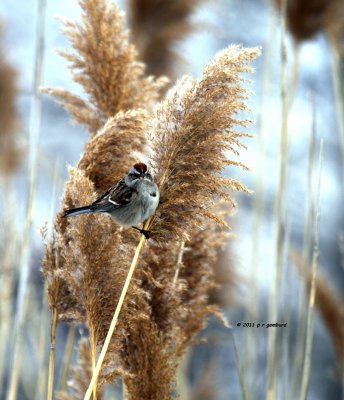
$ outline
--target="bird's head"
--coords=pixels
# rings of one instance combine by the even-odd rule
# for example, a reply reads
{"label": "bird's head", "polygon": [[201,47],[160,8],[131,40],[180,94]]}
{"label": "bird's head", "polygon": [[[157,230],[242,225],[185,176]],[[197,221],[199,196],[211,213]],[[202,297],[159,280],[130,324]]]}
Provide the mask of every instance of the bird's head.
{"label": "bird's head", "polygon": [[133,179],[145,179],[152,180],[152,178],[149,172],[148,173],[148,168],[146,164],[139,162],[141,163],[137,163],[132,166],[129,171],[129,176]]}

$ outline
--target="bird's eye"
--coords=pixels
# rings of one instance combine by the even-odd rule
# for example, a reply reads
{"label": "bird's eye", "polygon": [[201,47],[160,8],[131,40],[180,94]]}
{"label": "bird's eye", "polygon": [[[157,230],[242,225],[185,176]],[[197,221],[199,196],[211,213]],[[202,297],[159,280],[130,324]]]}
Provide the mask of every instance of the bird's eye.
{"label": "bird's eye", "polygon": [[152,197],[156,197],[156,193],[154,192],[150,194]]}

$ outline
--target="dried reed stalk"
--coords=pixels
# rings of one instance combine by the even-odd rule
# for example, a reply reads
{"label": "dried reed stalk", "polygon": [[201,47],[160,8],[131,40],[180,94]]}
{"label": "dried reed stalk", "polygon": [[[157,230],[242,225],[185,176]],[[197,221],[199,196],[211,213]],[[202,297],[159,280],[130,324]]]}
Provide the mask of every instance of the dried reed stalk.
{"label": "dried reed stalk", "polygon": [[[311,104],[312,124],[309,142],[308,151],[307,182],[305,210],[306,208],[307,211],[305,215],[305,227],[302,256],[306,261],[307,265],[311,263],[312,232],[314,209],[314,204],[312,200],[314,171],[314,163],[316,147],[315,145],[316,139],[316,112],[315,101],[312,95],[311,100]],[[299,320],[297,330],[296,348],[293,367],[295,371],[292,392],[292,397],[297,397],[298,390],[301,383],[302,373],[302,364],[304,356],[305,330],[306,328],[303,322],[306,320],[307,306],[307,296],[305,284],[302,284],[298,308]]]}
{"label": "dried reed stalk", "polygon": [[189,1],[177,0],[129,0],[129,21],[133,40],[139,52],[140,58],[147,66],[147,72],[156,76],[165,75],[174,79],[178,77],[181,61],[174,48],[177,44],[189,34],[195,30],[195,25],[191,21],[192,14],[195,10],[205,0],[193,0]]}
{"label": "dried reed stalk", "polygon": [[69,373],[70,366],[72,358],[74,346],[75,341],[76,327],[75,325],[71,325],[69,328],[66,343],[66,348],[64,352],[64,357],[62,365],[62,371],[60,381],[60,387],[62,391],[66,390],[67,386],[67,380]]}
{"label": "dried reed stalk", "polygon": [[48,381],[47,398],[49,399],[53,399],[54,374],[55,356],[56,335],[58,318],[57,311],[56,307],[52,309],[51,326],[50,354],[49,361],[49,376]]}
{"label": "dried reed stalk", "polygon": [[[315,306],[330,334],[338,361],[339,371],[342,378],[344,371],[344,352],[342,344],[344,341],[344,309],[342,301],[335,290],[324,276],[317,274],[315,281],[316,291],[315,298]],[[309,269],[309,264],[306,258],[302,255],[296,252],[292,252],[290,255],[291,259],[298,269],[309,289],[312,283],[312,270]]]}
{"label": "dried reed stalk", "polygon": [[[275,200],[275,209],[277,224],[276,253],[274,282],[271,287],[269,305],[269,320],[274,322],[277,318],[278,308],[278,295],[283,265],[283,251],[285,247],[285,242],[286,198],[287,181],[288,173],[289,135],[288,129],[289,119],[287,73],[287,58],[285,40],[285,10],[286,4],[284,0],[282,7],[280,48],[281,64],[280,98],[281,102],[281,120],[280,143],[278,174],[278,195]],[[280,339],[275,330],[270,330],[268,338],[268,385],[267,400],[273,400],[276,396],[277,376],[280,358],[278,352],[280,347],[278,342]]]}
{"label": "dried reed stalk", "polygon": [[26,312],[30,293],[30,261],[32,248],[31,243],[32,238],[33,214],[33,210],[35,202],[37,186],[38,166],[38,154],[40,134],[41,114],[41,97],[40,90],[42,74],[44,39],[45,13],[46,0],[39,0],[37,3],[37,10],[38,16],[36,24],[35,43],[35,55],[34,82],[32,100],[30,112],[29,146],[28,169],[28,177],[29,187],[26,202],[25,220],[22,239],[20,257],[20,268],[17,297],[16,302],[16,316],[13,328],[13,346],[11,350],[12,354],[11,369],[9,376],[9,388],[7,394],[7,400],[12,400],[16,399],[19,380],[23,344],[24,340]]}
{"label": "dried reed stalk", "polygon": [[[56,397],[57,400],[82,400],[89,381],[92,375],[92,369],[91,365],[92,363],[90,355],[90,350],[88,346],[88,341],[85,337],[79,341],[78,356],[78,362],[77,366],[73,367],[72,374],[72,378],[70,382],[69,381],[69,386],[72,387],[73,391],[70,395],[65,392],[57,392]],[[98,398],[103,398],[103,394],[102,391],[98,391]]]}
{"label": "dried reed stalk", "polygon": [[312,264],[312,276],[310,285],[310,289],[308,311],[306,333],[305,353],[302,378],[300,399],[305,400],[307,397],[310,374],[311,357],[313,338],[313,327],[314,309],[316,294],[316,280],[318,267],[319,249],[320,225],[321,207],[320,209],[322,168],[323,160],[323,141],[321,140],[319,160],[319,169],[317,193],[316,204],[316,210],[315,229],[313,253]]}

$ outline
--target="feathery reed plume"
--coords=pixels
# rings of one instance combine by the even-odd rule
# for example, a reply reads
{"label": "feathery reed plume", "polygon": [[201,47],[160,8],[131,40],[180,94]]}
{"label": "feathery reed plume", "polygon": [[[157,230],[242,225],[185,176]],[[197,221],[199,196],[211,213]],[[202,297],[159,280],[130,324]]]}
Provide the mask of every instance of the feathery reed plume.
{"label": "feathery reed plume", "polygon": [[101,193],[106,190],[122,177],[127,174],[129,167],[134,164],[137,160],[138,155],[144,151],[147,142],[146,133],[146,128],[147,112],[142,110],[124,112],[120,112],[115,116],[109,119],[103,128],[87,143],[85,151],[78,165],[79,168],[85,171],[85,175],[93,182],[96,191]]}
{"label": "feathery reed plume", "polygon": [[[220,314],[216,307],[208,304],[209,297],[208,292],[214,285],[213,266],[217,256],[219,247],[223,245],[227,236],[216,228],[214,223],[210,223],[205,230],[195,232],[191,235],[191,240],[181,247],[179,242],[172,242],[164,246],[152,244],[145,253],[142,262],[142,272],[137,271],[136,277],[142,281],[140,285],[147,295],[135,300],[138,309],[141,313],[141,318],[130,318],[125,314],[121,314],[127,323],[125,337],[129,337],[120,353],[123,368],[131,373],[124,378],[130,400],[171,399],[175,388],[177,368],[181,357],[189,346],[194,342],[195,336],[206,324],[208,313]],[[177,267],[179,270],[178,279],[175,279]]]}
{"label": "feathery reed plume", "polygon": [[342,58],[344,55],[344,44],[343,40],[344,26],[344,3],[340,0],[333,0],[330,5],[325,16],[325,24],[326,30],[329,36],[337,49],[341,54]]}
{"label": "feathery reed plume", "polygon": [[326,12],[333,0],[274,0],[278,8],[282,8],[283,1],[286,1],[286,15],[288,28],[297,41],[303,41],[309,39],[324,29],[324,17]]}
{"label": "feathery reed plume", "polygon": [[0,172],[6,176],[15,171],[19,163],[21,152],[16,142],[15,134],[18,127],[18,122],[15,101],[17,93],[17,73],[14,68],[10,65],[6,59],[3,43],[3,28],[0,23]]}
{"label": "feathery reed plume", "polygon": [[86,94],[86,98],[82,98],[64,89],[53,88],[45,89],[45,91],[57,97],[63,106],[68,110],[75,121],[85,125],[93,136],[102,127],[108,118],[114,116],[117,112],[142,107],[149,108],[159,97],[159,92],[167,82],[165,78],[156,79],[151,76],[145,76],[145,67],[143,63],[137,61],[137,52],[134,46],[128,42],[128,34],[124,29],[123,14],[115,4],[107,4],[106,0],[81,0],[80,5],[83,11],[81,23],[70,21],[64,21],[65,25],[64,31],[75,53],[59,52],[69,62],[74,81],[82,86]]}
{"label": "feathery reed plume", "polygon": [[[57,313],[57,321],[86,322],[90,330],[90,337],[93,363],[96,359],[97,347],[103,343],[114,308],[124,281],[128,262],[127,255],[137,236],[129,232],[119,236],[119,227],[106,217],[99,215],[95,218],[67,220],[62,216],[65,209],[88,203],[94,200],[95,190],[102,191],[118,179],[121,173],[127,170],[132,163],[135,152],[143,149],[145,141],[144,135],[147,112],[140,110],[121,113],[110,119],[104,127],[88,144],[77,169],[70,169],[71,179],[67,184],[62,209],[56,219],[53,240],[48,244],[43,265],[44,276],[47,280],[49,303],[52,310]],[[107,376],[102,375],[100,385],[104,381],[114,379],[116,375],[116,368],[108,368]],[[134,134],[136,139],[129,140]],[[83,292],[86,296],[79,296]],[[92,287],[97,292],[92,292]],[[90,179],[94,179],[94,183]]]}
{"label": "feathery reed plume", "polygon": [[[195,25],[191,23],[190,18],[195,9],[203,3],[203,0],[195,0],[187,2],[183,1],[141,0],[129,0],[129,21],[131,29],[132,39],[135,43],[138,49],[141,59],[146,63],[148,72],[157,76],[162,75],[166,75],[172,78],[176,77],[180,58],[173,48],[177,42],[181,40],[195,29]],[[228,264],[224,265],[221,261],[225,257],[218,257],[218,261],[215,266],[216,281],[221,284],[212,290],[212,300],[216,299],[222,304],[228,304],[233,300],[228,287],[232,287],[236,279],[233,268],[228,269]]]}
{"label": "feathery reed plume", "polygon": [[[106,116],[131,107],[145,107],[149,101],[157,98],[159,89],[166,82],[161,79],[157,81],[143,76],[143,64],[137,62],[135,48],[127,42],[127,34],[124,30],[122,14],[116,6],[108,6],[104,0],[86,1],[79,2],[84,12],[83,24],[67,23],[67,34],[77,54],[68,56],[74,71],[74,77],[84,88],[89,97],[88,102],[64,90],[48,89],[49,92],[58,96],[76,119],[81,123],[85,123],[93,134],[104,122]],[[135,153],[144,151],[145,139],[139,111],[132,111],[128,114],[120,113],[109,121],[105,128],[90,141],[80,162],[78,168],[84,170],[86,177],[90,178],[97,191],[105,190],[117,180],[119,176],[131,166]],[[66,277],[61,275],[61,271],[67,269],[63,252],[64,248],[72,239],[65,234],[68,222],[63,216],[64,210],[81,204],[83,199],[77,199],[76,204],[68,191],[63,200],[63,208],[56,219],[53,239],[47,246],[43,268],[46,277],[49,281],[48,290],[50,307],[58,307],[59,320],[83,320],[84,311],[80,305],[78,299],[73,299],[69,287],[65,282]],[[97,46],[101,42],[103,46]],[[78,181],[74,180],[77,186]]]}
{"label": "feathery reed plume", "polygon": [[[67,259],[66,250],[75,239],[76,232],[68,229],[70,224],[75,225],[76,221],[62,217],[65,210],[85,204],[92,199],[95,191],[101,192],[113,184],[131,166],[135,152],[144,149],[145,140],[144,135],[145,127],[144,120],[147,116],[146,111],[129,111],[125,113],[120,113],[109,120],[101,131],[87,144],[85,152],[80,161],[76,170],[71,169],[72,179],[67,183],[61,211],[58,214],[55,222],[53,238],[47,245],[43,265],[43,273],[48,282],[48,293],[50,308],[57,308],[58,320],[81,322],[85,322],[85,308],[80,302],[79,293],[71,290],[72,285],[67,283],[71,277],[69,273],[70,269],[69,263],[72,259]],[[117,232],[119,227],[113,223],[112,233]],[[105,218],[97,215],[96,219],[90,218],[97,225],[98,217]],[[108,235],[111,240],[111,232],[102,232]],[[130,136],[135,133],[135,138],[130,141]],[[130,240],[130,233],[125,237]]]}
{"label": "feathery reed plume", "polygon": [[278,9],[281,9],[283,1],[286,1],[286,16],[288,28],[296,41],[301,42],[312,38],[318,33],[322,31],[327,32],[337,47],[343,49],[342,36],[344,28],[344,3],[340,0],[274,0]]}
{"label": "feathery reed plume", "polygon": [[[165,78],[156,79],[144,76],[144,65],[136,60],[136,51],[133,45],[128,43],[127,34],[124,30],[122,14],[116,6],[107,4],[105,0],[84,0],[79,3],[84,12],[81,24],[66,21],[66,33],[75,51],[73,54],[62,53],[70,63],[75,81],[81,84],[87,96],[86,100],[62,89],[47,89],[48,92],[58,97],[63,105],[68,109],[75,120],[86,125],[91,134],[95,134],[108,118],[121,111],[141,107],[148,108],[159,96],[159,91],[167,82]],[[90,323],[92,362],[95,363],[97,345],[100,337],[92,319],[92,310],[89,303],[80,301],[78,296],[74,297],[72,276],[68,273],[69,265],[66,250],[74,238],[68,235],[76,233],[68,229],[69,223],[63,217],[63,212],[59,212],[56,220],[53,237],[47,249],[43,265],[44,273],[48,280],[49,301],[54,321],[52,336],[53,341],[57,321],[68,319],[78,322],[86,320]],[[114,181],[109,182],[114,176],[130,166],[134,153],[144,150],[144,143],[141,126],[137,126],[136,133],[133,124],[127,124],[126,115],[119,114],[96,139],[90,143],[84,156],[80,162],[80,167],[86,171],[84,178],[95,179],[96,190],[101,190]],[[63,201],[63,209],[79,205],[83,198],[71,194],[80,193],[89,184],[89,196],[94,191],[92,182],[81,179],[73,179]],[[113,140],[118,138],[115,134],[109,135],[108,130],[128,133],[116,145]],[[104,168],[102,176],[99,176],[99,164]],[[50,366],[52,370],[54,354],[52,349]],[[53,373],[51,369],[48,382],[52,382]],[[133,136],[132,141],[127,140],[130,132]],[[78,177],[84,176],[81,170]]]}
{"label": "feathery reed plume", "polygon": [[[90,48],[96,53],[91,27],[98,26],[104,17],[105,27],[118,23],[118,8],[105,6],[105,1],[94,1],[82,1],[85,30],[72,23],[67,24],[72,43],[81,54],[80,62],[70,58],[79,71],[74,78],[83,85],[93,105],[82,109],[94,120],[88,126],[92,134],[103,124],[108,116],[112,117],[87,145],[85,152],[76,169],[70,169],[71,179],[67,185],[62,208],[55,221],[55,237],[47,251],[43,267],[48,283],[48,290],[51,306],[57,310],[59,320],[67,317],[77,322],[86,322],[90,332],[91,363],[94,371],[97,350],[104,342],[116,304],[119,299],[130,261],[127,255],[134,253],[137,234],[129,230],[122,230],[104,215],[81,216],[67,221],[62,217],[64,209],[92,202],[97,192],[103,191],[123,174],[132,163],[136,153],[144,153],[146,145],[145,132],[150,130],[153,150],[152,165],[156,172],[163,202],[159,215],[152,222],[152,240],[144,251],[141,267],[130,283],[127,298],[122,307],[116,330],[112,336],[99,379],[92,380],[92,390],[114,380],[119,375],[123,375],[130,399],[171,399],[179,358],[205,324],[209,311],[219,315],[217,308],[208,304],[208,292],[214,285],[212,267],[218,251],[226,239],[225,224],[215,206],[221,198],[235,205],[230,195],[231,190],[247,190],[238,181],[217,176],[228,165],[244,166],[239,162],[226,159],[225,150],[236,153],[241,146],[239,138],[246,135],[234,131],[234,126],[246,126],[249,121],[237,119],[237,113],[247,110],[245,103],[248,92],[242,86],[244,79],[239,74],[252,71],[249,65],[260,51],[233,46],[219,54],[206,68],[199,83],[189,78],[182,79],[160,105],[154,119],[146,111],[127,111],[129,107],[143,107],[147,97],[132,95],[133,72],[123,71],[123,76],[131,76],[131,82],[119,79],[122,90],[114,94],[102,80],[112,74],[106,72],[113,59],[88,54],[86,50]],[[149,92],[150,99],[155,100],[162,82],[149,81],[154,89]],[[129,46],[124,38],[122,34],[120,42],[125,48]],[[129,63],[122,63],[124,69],[130,69]],[[90,46],[84,45],[84,40],[90,40]],[[91,107],[98,112],[88,114]],[[89,66],[101,62],[98,68]],[[97,75],[103,67],[102,78]]]}
{"label": "feathery reed plume", "polygon": [[[47,249],[43,267],[43,271],[48,284],[48,291],[49,301],[52,309],[57,311],[58,321],[64,320],[78,322],[86,322],[89,329],[92,360],[96,359],[97,346],[102,345],[108,330],[109,323],[126,276],[128,260],[127,254],[131,247],[134,237],[130,238],[130,232],[125,238],[125,242],[121,240],[122,236],[118,234],[118,227],[108,217],[98,214],[95,218],[88,216],[71,220],[61,234],[61,228],[57,225],[59,238],[57,242],[58,250]],[[70,168],[71,180],[67,183],[65,199],[74,204],[78,202],[84,203],[93,202],[95,194],[93,185],[81,169]],[[118,374],[116,365],[110,357],[120,347],[113,342],[104,365],[104,372],[101,376],[99,386],[108,381],[113,381]],[[60,265],[52,258],[56,252],[62,257]],[[134,285],[131,292],[138,297],[142,296],[139,291],[137,295]],[[56,241],[49,244],[52,248],[56,245]]]}
{"label": "feathery reed plume", "polygon": [[[259,49],[243,49],[238,46],[233,46],[217,55],[213,61],[205,68],[203,76],[199,82],[186,78],[177,83],[157,109],[155,117],[151,122],[151,137],[153,150],[152,163],[155,168],[163,202],[160,212],[145,225],[152,229],[153,240],[144,255],[140,271],[144,276],[141,285],[148,295],[135,299],[135,303],[142,316],[131,320],[122,309],[121,318],[126,321],[128,333],[124,336],[129,338],[120,354],[124,368],[134,376],[125,377],[125,383],[131,399],[170,399],[174,388],[175,372],[180,357],[206,322],[206,316],[211,312],[218,313],[216,308],[207,305],[209,289],[214,285],[211,266],[217,254],[216,250],[223,244],[223,237],[214,227],[213,220],[225,226],[222,216],[215,213],[214,205],[222,198],[234,205],[229,190],[247,190],[243,185],[232,179],[221,178],[218,174],[228,165],[244,166],[239,162],[227,159],[225,149],[236,153],[241,146],[239,138],[246,135],[234,131],[234,125],[247,126],[248,121],[236,119],[236,114],[247,109],[244,101],[249,93],[241,86],[244,79],[239,74],[251,71],[249,64],[259,53]],[[109,337],[118,335],[114,329],[122,303],[120,303],[113,318]],[[85,398],[89,398],[91,386],[106,350],[102,351],[92,380]],[[132,286],[126,286],[121,296],[131,295]],[[138,249],[142,250],[142,238]]]}
{"label": "feathery reed plume", "polygon": [[157,76],[166,75],[172,78],[176,78],[177,70],[176,65],[180,64],[180,58],[172,48],[182,39],[196,29],[190,20],[190,16],[204,0],[193,0],[189,1],[177,0],[129,0],[129,16],[132,38],[138,49],[141,58],[147,65],[147,72]]}
{"label": "feathery reed plume", "polygon": [[259,53],[258,49],[244,49],[239,46],[232,46],[218,53],[205,68],[202,77],[198,82],[188,77],[181,79],[168,93],[165,100],[159,104],[151,129],[153,151],[152,162],[157,172],[157,181],[163,197],[159,215],[153,222],[152,227],[154,239],[165,242],[174,239],[187,240],[190,232],[201,227],[206,217],[224,224],[224,220],[211,211],[215,202],[221,199],[235,206],[230,192],[234,190],[248,191],[238,180],[225,178],[219,175],[228,164],[246,168],[243,164],[237,161],[227,159],[226,151],[230,151],[236,155],[242,146],[240,138],[248,135],[237,131],[235,127],[247,127],[250,121],[238,119],[239,112],[248,111],[245,101],[249,92],[241,86],[245,80],[241,74],[253,71],[249,65]]}

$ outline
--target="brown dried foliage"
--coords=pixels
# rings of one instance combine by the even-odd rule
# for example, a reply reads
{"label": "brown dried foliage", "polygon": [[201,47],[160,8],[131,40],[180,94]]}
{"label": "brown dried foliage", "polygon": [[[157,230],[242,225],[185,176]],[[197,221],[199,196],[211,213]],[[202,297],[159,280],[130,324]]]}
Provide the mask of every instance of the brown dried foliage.
{"label": "brown dried foliage", "polygon": [[204,1],[202,0],[193,0],[189,1],[179,0],[129,0],[130,23],[133,40],[137,47],[140,55],[140,59],[146,63],[148,73],[158,76],[162,75],[166,75],[172,78],[176,77],[180,60],[173,48],[181,39],[195,30],[195,26],[191,23],[190,18],[195,9]]}
{"label": "brown dried foliage", "polygon": [[91,134],[95,134],[104,124],[108,118],[113,116],[118,112],[143,107],[149,109],[159,97],[159,92],[167,82],[165,78],[156,79],[151,76],[145,76],[145,65],[137,60],[137,53],[135,47],[128,42],[128,34],[124,29],[123,15],[117,6],[113,4],[108,4],[106,0],[81,0],[80,5],[83,11],[81,23],[70,21],[65,21],[65,32],[75,53],[61,52],[62,56],[66,58],[72,71],[74,81],[80,84],[85,92],[87,98],[82,98],[66,90],[55,88],[46,89],[45,91],[57,97],[63,106],[68,110],[75,121],[85,125]]}
{"label": "brown dried foliage", "polygon": [[1,24],[0,25],[0,172],[6,176],[14,172],[19,164],[21,156],[21,152],[16,141],[16,134],[18,127],[17,113],[15,104],[17,93],[17,73],[14,68],[10,65],[6,59],[5,52],[2,41],[3,31]]}
{"label": "brown dried foliage", "polygon": [[239,46],[232,46],[217,55],[205,68],[203,75],[198,82],[186,77],[180,80],[168,93],[164,101],[159,104],[152,126],[153,157],[152,162],[157,172],[157,179],[160,189],[163,203],[159,209],[159,216],[155,219],[152,229],[155,240],[168,241],[176,238],[188,240],[188,232],[201,228],[206,217],[224,225],[224,221],[211,211],[214,204],[222,199],[235,205],[230,193],[234,190],[248,191],[238,180],[221,177],[220,174],[227,165],[245,166],[239,162],[227,158],[227,150],[238,156],[238,149],[245,147],[240,143],[240,138],[247,135],[237,131],[237,127],[246,127],[250,121],[237,118],[240,112],[248,110],[245,103],[248,93],[242,86],[245,80],[240,74],[253,71],[249,65],[259,53],[258,49],[243,49]]}
{"label": "brown dried foliage", "polygon": [[216,307],[208,304],[209,299],[208,292],[214,285],[214,276],[212,267],[217,257],[217,250],[224,245],[227,235],[212,223],[205,230],[193,232],[189,243],[171,242],[163,246],[151,243],[143,256],[140,286],[148,293],[144,302],[142,297],[139,304],[143,319],[126,320],[128,325],[127,332],[127,340],[121,353],[122,365],[130,374],[124,379],[132,400],[147,399],[172,399],[175,388],[176,372],[180,358],[186,350],[194,341],[196,335],[206,324],[209,313],[219,314]]}
{"label": "brown dried foliage", "polygon": [[[121,353],[122,365],[132,375],[124,379],[131,399],[171,399],[178,361],[185,350],[194,341],[196,334],[204,327],[209,311],[218,314],[217,308],[209,304],[209,292],[215,285],[213,267],[219,251],[227,239],[224,228],[218,227],[204,210],[202,204],[210,207],[222,197],[232,200],[224,186],[228,182],[230,189],[243,187],[215,176],[228,164],[237,164],[226,159],[223,148],[235,151],[241,134],[233,132],[233,124],[240,123],[234,119],[234,115],[245,108],[243,101],[246,95],[240,84],[239,73],[248,71],[247,65],[258,53],[257,49],[249,50],[233,47],[223,52],[205,70],[204,76],[199,82],[191,81],[187,91],[180,91],[181,83],[169,93],[167,98],[159,107],[153,123],[156,135],[152,137],[153,147],[156,151],[153,157],[160,186],[163,202],[153,227],[153,237],[159,243],[151,242],[143,255],[140,271],[141,287],[147,292],[147,296],[136,300],[143,318],[132,320],[125,316],[128,329],[127,340]],[[222,222],[222,215],[213,213],[212,218]],[[213,158],[208,158],[209,148]],[[196,204],[197,196],[202,203]],[[204,229],[199,228],[198,223],[202,224]],[[217,114],[216,107],[222,111]],[[166,195],[166,188],[171,192]],[[171,169],[167,167],[170,160]],[[241,121],[246,126],[247,121]]]}
{"label": "brown dried foliage", "polygon": [[[67,258],[67,252],[72,255],[71,245],[75,240],[76,231],[71,230],[71,224],[75,226],[76,220],[63,218],[64,211],[69,208],[78,207],[94,200],[95,192],[102,192],[115,183],[131,166],[135,156],[135,152],[143,151],[145,142],[145,126],[144,122],[147,114],[144,110],[139,111],[129,111],[125,113],[120,113],[115,117],[110,119],[101,131],[90,140],[76,170],[71,170],[71,180],[67,183],[62,205],[62,209],[58,214],[54,226],[54,232],[53,237],[47,245],[43,265],[43,271],[48,284],[49,305],[53,308],[57,308],[59,320],[85,322],[85,308],[78,300],[78,291],[71,291],[72,283],[67,283],[71,276],[66,274],[70,269],[71,258]],[[111,240],[111,236],[118,232],[118,226],[112,224],[112,231],[101,230],[99,238],[103,238],[103,234],[108,235],[105,243]],[[99,221],[103,221],[104,216],[89,217],[95,224]],[[101,262],[106,265],[108,264],[107,252],[103,252]],[[125,240],[134,240],[135,235],[126,233]],[[83,232],[90,240],[95,240],[87,235],[87,230]],[[131,136],[135,133],[135,139],[131,141]],[[81,240],[82,234],[77,236]],[[110,222],[105,216],[105,221]],[[92,252],[92,245],[89,250]]]}
{"label": "brown dried foliage", "polygon": [[[344,311],[343,302],[338,295],[325,278],[318,275],[315,280],[316,292],[315,305],[329,332],[335,349],[340,371],[343,377],[344,371],[344,349],[343,345],[344,341]],[[312,280],[312,271],[308,268],[304,259],[297,253],[291,253],[292,258],[299,270],[301,275],[306,281],[308,286],[310,287]]]}
{"label": "brown dried foliage", "polygon": [[87,177],[92,181],[97,192],[103,192],[106,190],[127,173],[129,168],[137,161],[138,154],[143,152],[147,141],[146,134],[147,127],[146,123],[148,116],[144,110],[130,111],[125,113],[121,112],[114,117],[109,119],[103,128],[87,143],[85,151],[77,167],[84,170]]}
{"label": "brown dried foliage", "polygon": [[[189,78],[182,79],[159,106],[154,117],[144,110],[121,111],[110,118],[103,128],[89,142],[77,168],[70,169],[71,179],[67,184],[61,212],[56,217],[54,237],[47,248],[43,269],[47,280],[50,305],[58,310],[58,318],[88,323],[91,341],[100,349],[108,330],[138,238],[137,231],[119,228],[109,217],[102,215],[86,215],[68,219],[63,218],[63,211],[68,208],[84,205],[93,201],[97,193],[106,189],[122,176],[149,144],[147,133],[152,143],[151,167],[155,171],[163,202],[153,222],[151,239],[144,248],[138,268],[129,288],[98,385],[113,381],[119,374],[124,377],[130,400],[172,399],[175,386],[176,370],[180,357],[206,323],[209,312],[219,315],[218,309],[209,303],[209,292],[215,286],[214,267],[219,251],[227,240],[226,225],[216,207],[221,199],[233,204],[231,190],[247,190],[238,181],[219,177],[226,165],[243,166],[240,162],[227,159],[226,150],[238,155],[242,133],[235,131],[235,126],[246,127],[248,120],[239,120],[238,113],[246,110],[245,101],[248,93],[242,86],[244,80],[240,74],[251,71],[249,65],[260,51],[233,46],[222,52],[205,68],[203,76],[198,82]],[[85,13],[84,22],[93,19],[89,16],[105,2],[100,1],[89,2],[83,1],[82,5]],[[80,72],[86,82],[102,68],[107,71],[109,60],[105,59],[101,66]],[[111,109],[111,99],[107,87],[99,86],[97,90],[104,90],[104,109]],[[108,14],[99,12],[98,26],[103,26],[103,19],[116,25],[116,19],[110,21],[104,17]],[[90,101],[94,109],[100,109],[97,97],[92,95]],[[76,392],[85,390],[84,383],[75,381]],[[84,29],[84,37],[77,36],[79,41],[90,36]],[[91,62],[100,61],[98,55],[94,54]],[[128,46],[122,34],[122,46]],[[81,47],[76,43],[74,47],[80,52]],[[108,11],[116,8],[106,7]]]}
{"label": "brown dried foliage", "polygon": [[[105,121],[107,111],[115,104],[121,104],[113,112],[126,107],[145,107],[148,97],[153,100],[158,96],[158,89],[162,83],[143,76],[143,66],[135,61],[135,48],[127,43],[127,35],[123,30],[123,15],[117,7],[106,5],[105,0],[80,2],[84,12],[83,24],[68,23],[67,32],[76,53],[68,57],[73,64],[73,69],[80,71],[74,74],[75,79],[84,86],[85,91],[89,94],[89,101],[84,101],[68,91],[59,92],[54,89],[48,89],[53,94],[60,93],[61,100],[74,117],[81,123],[85,123],[92,133]],[[86,177],[91,179],[92,193],[94,189],[100,193],[116,182],[132,164],[136,153],[143,151],[146,140],[142,123],[144,111],[129,111],[119,113],[107,122],[106,126],[89,142],[78,167]],[[74,190],[80,190],[78,180],[72,180],[69,184],[63,200],[63,206],[55,221],[53,238],[48,245],[43,263],[43,270],[48,282],[48,293],[51,307],[57,307],[59,320],[72,320],[74,313],[75,320],[81,320],[85,312],[72,297],[63,272],[68,266],[64,252],[72,239],[66,231],[69,223],[63,216],[65,209],[80,206],[87,197],[72,195]],[[103,46],[95,47],[95,43],[103,40]],[[117,90],[112,90],[115,85]],[[122,69],[125,73],[122,77]]]}
{"label": "brown dried foliage", "polygon": [[[339,297],[334,288],[329,286],[329,284],[324,277],[318,277],[316,280],[316,297],[315,304],[331,336],[338,360],[342,376],[343,376],[344,372],[344,311],[343,302]],[[311,280],[309,276],[307,280]]]}
{"label": "brown dried foliage", "polygon": [[[342,0],[286,0],[286,15],[288,28],[297,41],[302,41],[310,39],[318,33],[322,31],[327,32],[334,42],[339,48],[343,48],[342,37],[344,26],[344,4]],[[280,10],[284,0],[275,0],[276,5]]]}

